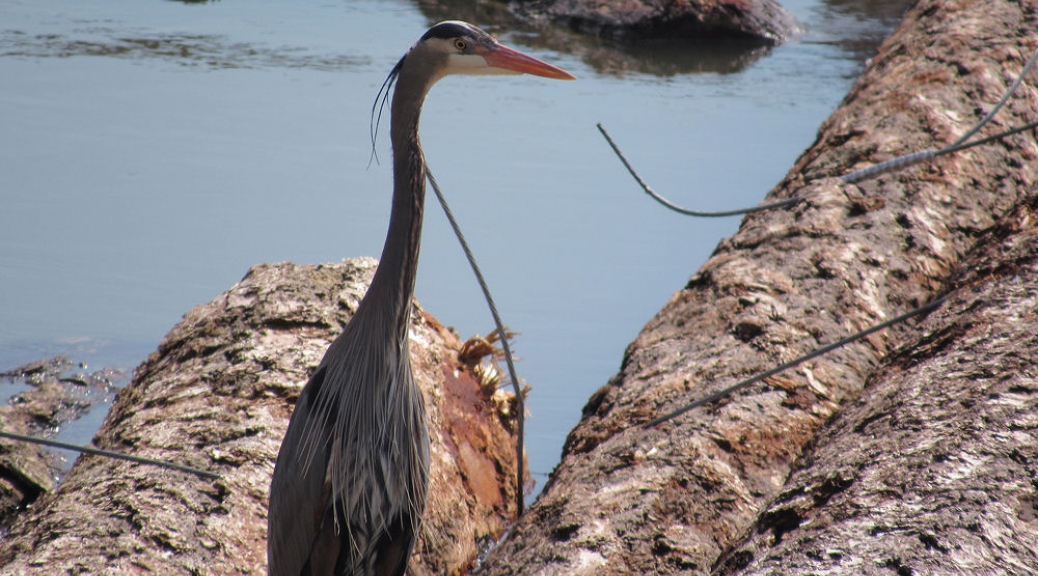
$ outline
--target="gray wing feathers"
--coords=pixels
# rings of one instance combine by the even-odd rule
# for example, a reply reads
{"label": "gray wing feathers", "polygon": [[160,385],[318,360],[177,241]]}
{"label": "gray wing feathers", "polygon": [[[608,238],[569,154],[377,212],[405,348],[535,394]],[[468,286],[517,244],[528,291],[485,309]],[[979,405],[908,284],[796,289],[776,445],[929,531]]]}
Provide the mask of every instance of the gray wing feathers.
{"label": "gray wing feathers", "polygon": [[412,378],[405,339],[399,353],[390,358],[369,350],[349,344],[367,340],[347,337],[345,332],[331,346],[320,367],[301,393],[281,450],[272,483],[269,517],[268,556],[270,574],[403,574],[418,531],[425,500],[429,456],[424,401]]}
{"label": "gray wing feathers", "polygon": [[[300,574],[309,557],[317,530],[322,520],[321,503],[326,502],[330,495],[324,474],[303,474],[300,463],[294,462],[298,455],[291,447],[301,446],[304,428],[301,424],[307,421],[312,409],[308,395],[301,395],[294,412],[279,454],[275,473],[272,479],[268,512],[268,529],[278,531],[277,538],[268,537],[268,572],[272,575]],[[317,450],[309,463],[309,469],[324,471],[327,467],[328,450]],[[306,389],[320,388],[325,374],[325,369],[319,369],[307,384]]]}

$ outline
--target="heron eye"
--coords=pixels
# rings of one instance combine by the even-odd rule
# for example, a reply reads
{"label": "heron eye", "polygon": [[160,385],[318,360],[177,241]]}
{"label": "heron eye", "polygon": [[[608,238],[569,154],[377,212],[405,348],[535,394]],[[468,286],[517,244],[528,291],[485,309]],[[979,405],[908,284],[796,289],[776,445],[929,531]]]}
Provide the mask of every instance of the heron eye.
{"label": "heron eye", "polygon": [[459,38],[454,41],[454,45],[456,49],[460,51],[464,51],[465,50],[467,46],[466,42],[462,39]]}

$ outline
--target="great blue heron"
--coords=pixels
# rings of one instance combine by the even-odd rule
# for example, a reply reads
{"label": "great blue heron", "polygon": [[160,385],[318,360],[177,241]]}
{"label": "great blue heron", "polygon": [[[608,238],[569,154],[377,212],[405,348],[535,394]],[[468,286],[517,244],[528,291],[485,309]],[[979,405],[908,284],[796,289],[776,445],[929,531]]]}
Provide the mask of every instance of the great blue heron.
{"label": "great blue heron", "polygon": [[342,334],[331,344],[318,368],[301,393],[280,450],[271,483],[268,523],[268,572],[273,575],[325,574],[400,575],[404,572],[422,521],[428,480],[429,442],[423,397],[413,380],[408,351],[408,330],[419,249],[427,172],[417,132],[421,107],[431,85],[448,74],[530,74],[559,79],[574,79],[570,73],[499,44],[487,33],[465,22],[447,21],[430,28],[392,69],[384,89],[397,82],[391,105],[394,188],[389,227],[380,263],[367,293]]}

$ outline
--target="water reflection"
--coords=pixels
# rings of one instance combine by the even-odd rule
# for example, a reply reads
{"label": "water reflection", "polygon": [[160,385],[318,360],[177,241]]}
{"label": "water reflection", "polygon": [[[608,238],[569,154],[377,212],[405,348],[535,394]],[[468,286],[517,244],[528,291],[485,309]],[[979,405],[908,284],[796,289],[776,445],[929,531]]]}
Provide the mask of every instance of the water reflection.
{"label": "water reflection", "polygon": [[478,25],[482,28],[495,34],[503,30],[521,30],[525,32],[530,32],[540,29],[512,13],[505,3],[496,1],[478,0],[417,0],[416,3],[422,14],[429,18],[429,25],[444,20],[464,20]]}
{"label": "water reflection", "polygon": [[[450,0],[420,0],[416,3],[430,24],[446,19],[463,19],[477,24],[495,34],[509,33],[503,39],[531,48],[554,51],[575,56],[601,74],[618,77],[633,73],[667,77],[688,74],[714,73],[729,74],[740,72],[772,52],[773,47],[758,41],[731,38],[677,39],[643,40],[635,42],[617,42],[571,31],[563,27],[532,23],[513,14],[505,4],[499,2]],[[814,8],[816,15],[809,23],[810,34],[806,42],[835,45],[853,54],[853,59],[864,59],[872,55],[878,46],[914,2],[910,0],[829,0]]]}
{"label": "water reflection", "polygon": [[[304,68],[327,71],[336,71],[371,63],[369,58],[336,54],[314,54],[305,48],[288,46],[269,46],[233,41],[222,35],[197,34],[141,33],[128,37],[125,30],[92,27],[73,30],[66,34],[30,34],[17,30],[0,31],[0,57],[63,58],[78,56],[107,56],[131,60],[160,59],[186,66],[221,69],[270,68]],[[504,39],[527,47],[573,54],[601,74],[618,77],[631,73],[665,76],[710,72],[727,74],[738,72],[767,54],[771,48],[754,43],[736,41],[700,42],[669,40],[647,41],[626,45],[557,29],[535,29],[505,12],[470,9],[463,17],[491,31],[513,30]],[[442,8],[433,12],[432,22],[448,17],[448,11]]]}
{"label": "water reflection", "polygon": [[674,40],[662,40],[644,41],[630,45],[621,46],[611,42],[594,39],[583,44],[579,49],[579,55],[582,60],[600,74],[619,77],[632,73],[644,74],[663,77],[707,73],[730,74],[739,72],[770,53],[772,47],[749,42],[731,40],[708,42],[698,42]]}
{"label": "water reflection", "polygon": [[869,23],[871,28],[888,30],[899,22],[906,10],[915,4],[915,0],[823,0],[822,4],[826,6],[829,14],[855,16],[861,23]]}
{"label": "water reflection", "polygon": [[821,5],[816,9],[817,19],[813,26],[809,41],[836,45],[851,53],[858,59],[864,59],[873,55],[878,47],[891,31],[900,21],[907,10],[915,4],[915,0],[822,0]]}
{"label": "water reflection", "polygon": [[223,35],[197,34],[142,33],[126,36],[126,31],[93,26],[72,30],[65,34],[31,34],[16,30],[0,30],[0,57],[63,58],[78,56],[106,56],[134,60],[157,59],[175,62],[180,65],[205,67],[217,69],[268,68],[305,68],[329,71],[340,70],[369,63],[366,58],[332,54],[314,54],[305,48],[288,46],[266,46],[243,42],[236,42]]}

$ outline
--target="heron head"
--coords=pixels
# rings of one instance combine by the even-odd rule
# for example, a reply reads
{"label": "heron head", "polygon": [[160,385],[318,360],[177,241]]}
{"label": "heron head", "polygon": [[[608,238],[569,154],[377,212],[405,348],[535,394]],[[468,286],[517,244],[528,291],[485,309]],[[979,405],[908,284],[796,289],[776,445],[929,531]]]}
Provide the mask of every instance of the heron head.
{"label": "heron head", "polygon": [[435,54],[439,64],[439,75],[462,74],[473,75],[528,74],[557,79],[571,80],[576,78],[566,71],[501,44],[491,35],[477,27],[462,21],[445,21],[434,26],[427,31],[416,44],[413,50],[420,50]]}
{"label": "heron head", "polygon": [[470,24],[460,21],[444,21],[430,28],[393,67],[379,91],[372,109],[371,125],[372,159],[376,160],[375,143],[383,109],[395,84],[399,79],[398,94],[417,111],[430,87],[444,76],[452,74],[484,75],[493,74],[528,74],[557,79],[574,80],[574,76],[562,69],[502,45],[488,33]]}

